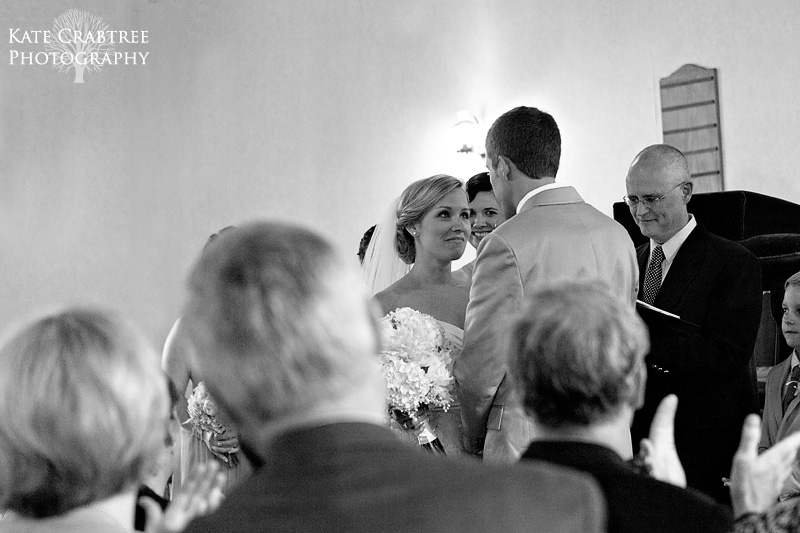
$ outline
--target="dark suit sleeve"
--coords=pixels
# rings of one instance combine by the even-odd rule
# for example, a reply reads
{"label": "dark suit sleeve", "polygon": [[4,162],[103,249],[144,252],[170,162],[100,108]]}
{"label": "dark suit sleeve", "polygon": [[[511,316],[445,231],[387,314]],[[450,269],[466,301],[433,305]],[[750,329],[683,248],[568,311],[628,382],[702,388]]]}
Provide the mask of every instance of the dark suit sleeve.
{"label": "dark suit sleeve", "polygon": [[699,267],[704,270],[696,274],[682,298],[682,302],[675,311],[685,320],[698,326],[676,330],[669,327],[650,327],[652,349],[647,358],[648,362],[673,372],[673,378],[686,382],[696,381],[706,385],[739,377],[752,356],[761,314],[761,270],[757,258],[741,246],[730,242],[721,246],[718,241],[710,241],[706,260]]}

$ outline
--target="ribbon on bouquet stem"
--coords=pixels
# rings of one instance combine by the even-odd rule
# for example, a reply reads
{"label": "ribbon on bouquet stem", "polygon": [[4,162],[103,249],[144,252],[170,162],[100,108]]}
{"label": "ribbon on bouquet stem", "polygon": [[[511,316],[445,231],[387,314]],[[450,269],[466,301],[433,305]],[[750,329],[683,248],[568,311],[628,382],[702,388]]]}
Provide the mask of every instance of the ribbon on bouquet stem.
{"label": "ribbon on bouquet stem", "polygon": [[421,406],[411,415],[396,409],[392,409],[392,415],[395,419],[405,430],[415,432],[418,444],[431,453],[438,455],[447,455],[441,442],[430,425],[429,411],[427,406]]}

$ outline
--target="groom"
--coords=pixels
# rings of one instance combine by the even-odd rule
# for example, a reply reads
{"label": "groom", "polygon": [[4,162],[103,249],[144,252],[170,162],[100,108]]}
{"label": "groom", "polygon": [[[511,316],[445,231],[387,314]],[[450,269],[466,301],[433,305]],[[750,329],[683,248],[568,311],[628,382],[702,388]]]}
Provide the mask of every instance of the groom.
{"label": "groom", "polygon": [[519,106],[498,118],[488,132],[486,142],[486,163],[494,192],[508,220],[481,241],[477,255],[466,316],[464,350],[455,363],[454,370],[462,412],[465,450],[493,462],[515,462],[527,447],[532,437],[530,423],[506,378],[507,360],[507,326],[521,308],[525,294],[542,285],[567,280],[597,279],[606,282],[617,294],[626,295],[633,306],[638,289],[638,265],[632,241],[623,227],[585,202],[574,188],[555,183],[561,148],[560,132],[552,116],[535,108]]}
{"label": "groom", "polygon": [[539,462],[523,466],[491,467],[432,456],[401,442],[386,426],[386,390],[377,360],[378,340],[374,310],[355,268],[319,236],[293,226],[258,222],[222,236],[205,250],[190,275],[190,296],[183,316],[196,349],[194,366],[205,378],[208,388],[239,431],[242,449],[253,460],[258,472],[235,489],[216,512],[189,525],[187,533],[206,531],[448,531],[471,532],[498,531],[600,531],[605,529],[604,503],[595,483],[586,476]]}

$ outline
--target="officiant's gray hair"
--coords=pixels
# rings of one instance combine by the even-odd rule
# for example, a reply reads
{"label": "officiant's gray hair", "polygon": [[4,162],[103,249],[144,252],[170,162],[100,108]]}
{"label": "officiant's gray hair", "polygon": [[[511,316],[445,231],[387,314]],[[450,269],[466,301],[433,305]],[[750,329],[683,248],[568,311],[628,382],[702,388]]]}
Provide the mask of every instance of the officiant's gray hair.
{"label": "officiant's gray hair", "polygon": [[166,378],[161,370],[160,357],[135,327],[115,314],[93,309],[67,309],[38,318],[13,334],[0,350],[0,507],[31,518],[54,516],[125,491],[142,483],[164,447],[169,410]]}
{"label": "officiant's gray hair", "polygon": [[601,281],[565,282],[541,289],[530,296],[523,311],[512,328],[510,352],[511,372],[522,398],[527,412],[541,424],[549,427],[584,426],[613,417],[626,402],[636,407],[644,390],[644,357],[649,350],[649,339],[646,327],[629,302],[621,300]]}
{"label": "officiant's gray hair", "polygon": [[321,401],[332,400],[377,375],[377,326],[368,297],[356,269],[324,239],[310,231],[289,225],[260,222],[243,226],[218,238],[200,257],[189,278],[190,296],[185,315],[190,335],[197,348],[193,364],[223,409],[240,428],[262,427],[264,423],[301,413]]}

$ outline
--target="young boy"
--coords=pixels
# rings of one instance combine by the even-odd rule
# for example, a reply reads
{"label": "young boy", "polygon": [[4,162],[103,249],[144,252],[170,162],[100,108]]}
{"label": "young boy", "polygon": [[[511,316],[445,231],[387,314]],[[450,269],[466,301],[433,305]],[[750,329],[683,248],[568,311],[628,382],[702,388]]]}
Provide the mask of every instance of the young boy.
{"label": "young boy", "polygon": [[[782,331],[787,343],[793,350],[791,356],[770,370],[766,382],[766,396],[762,427],[762,434],[758,451],[763,451],[790,434],[800,430],[800,390],[798,383],[800,376],[800,272],[793,274],[786,282],[783,302]],[[792,474],[785,483],[780,495],[781,500],[800,495],[800,463],[795,461]]]}

